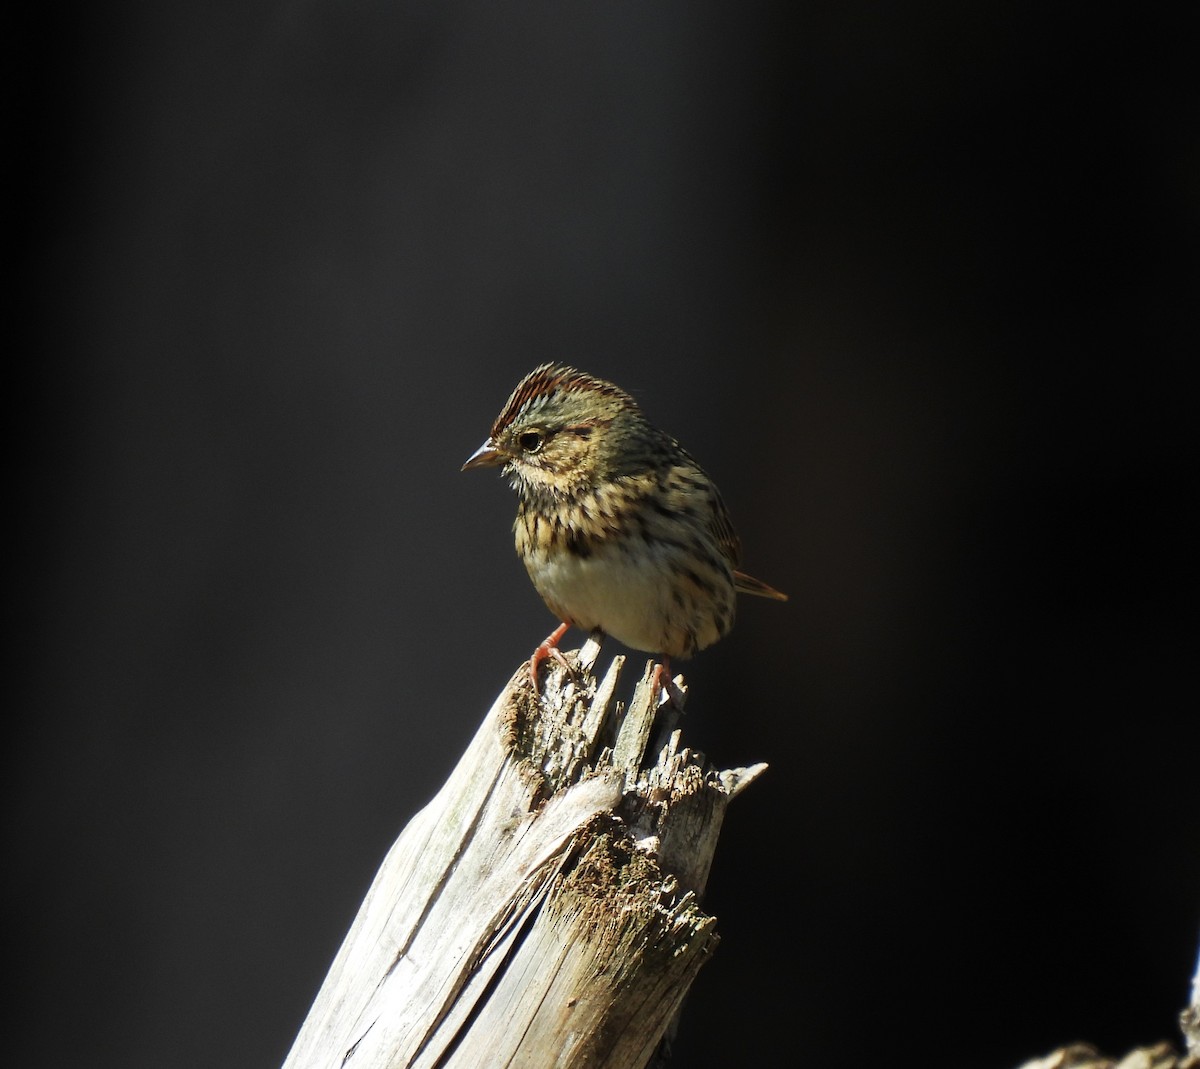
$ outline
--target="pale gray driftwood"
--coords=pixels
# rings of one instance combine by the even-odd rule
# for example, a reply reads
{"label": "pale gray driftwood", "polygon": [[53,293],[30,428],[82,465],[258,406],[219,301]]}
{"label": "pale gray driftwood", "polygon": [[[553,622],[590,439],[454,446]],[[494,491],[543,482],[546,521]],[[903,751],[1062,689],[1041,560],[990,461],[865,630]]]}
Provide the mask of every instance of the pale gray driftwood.
{"label": "pale gray driftwood", "polygon": [[1187,1053],[1178,1054],[1171,1044],[1165,1042],[1133,1050],[1119,1059],[1106,1057],[1090,1044],[1078,1043],[1066,1046],[1045,1057],[1026,1062],[1020,1069],[1200,1069],[1200,958],[1198,958],[1195,977],[1193,978],[1190,1005],[1180,1014],[1180,1024]]}
{"label": "pale gray driftwood", "polygon": [[1188,1052],[1200,1063],[1200,953],[1198,953],[1195,973],[1192,982],[1190,1006],[1181,1013],[1180,1024],[1185,1037],[1185,1041]]}
{"label": "pale gray driftwood", "polygon": [[1177,1053],[1169,1043],[1162,1043],[1149,1047],[1135,1049],[1119,1059],[1105,1056],[1090,1044],[1076,1043],[1060,1049],[1048,1056],[1025,1063],[1020,1069],[1200,1069],[1200,1059],[1193,1055]]}
{"label": "pale gray driftwood", "polygon": [[[648,667],[627,709],[613,699],[624,658],[617,656],[601,682],[592,674],[600,643],[592,638],[576,655],[575,675],[555,667],[536,698],[523,665],[501,693],[444,788],[404,829],[375,878],[285,1062],[285,1069],[476,1069],[487,1067],[642,1069],[652,1057],[694,977],[716,945],[715,921],[699,907],[726,805],[766,766],[717,772],[681,744],[676,708],[657,706]],[[678,703],[686,697],[681,676],[676,678]]]}

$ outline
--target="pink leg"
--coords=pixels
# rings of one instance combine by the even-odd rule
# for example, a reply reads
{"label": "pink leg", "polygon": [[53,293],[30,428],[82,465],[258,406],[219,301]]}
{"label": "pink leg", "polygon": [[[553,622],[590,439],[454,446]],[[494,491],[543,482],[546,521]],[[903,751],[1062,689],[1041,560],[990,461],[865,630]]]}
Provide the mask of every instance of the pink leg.
{"label": "pink leg", "polygon": [[673,689],[669,658],[664,656],[661,663],[656,664],[652,680],[653,692],[656,699],[660,689],[665,692],[669,703],[676,704]]}
{"label": "pink leg", "polygon": [[537,674],[539,665],[549,657],[556,659],[568,672],[572,670],[557,645],[570,626],[570,622],[562,622],[536,649],[530,659],[529,664],[530,676],[534,693],[539,694]]}

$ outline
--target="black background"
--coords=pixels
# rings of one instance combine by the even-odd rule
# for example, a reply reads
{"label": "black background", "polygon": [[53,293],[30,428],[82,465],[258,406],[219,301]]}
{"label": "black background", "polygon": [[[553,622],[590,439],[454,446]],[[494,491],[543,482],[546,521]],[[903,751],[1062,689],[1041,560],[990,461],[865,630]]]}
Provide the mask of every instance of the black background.
{"label": "black background", "polygon": [[792,594],[789,605],[746,602],[733,635],[689,665],[688,739],[723,767],[765,759],[772,768],[730,811],[707,897],[724,941],[695,987],[676,1052],[681,1066],[915,1064],[1002,1069],[1079,1037],[1112,1051],[1175,1036],[1200,936],[1200,744],[1195,707],[1194,391],[1199,157],[1194,41],[1160,9],[1047,4],[851,3],[97,5],[15,30],[28,70],[18,96],[17,307],[32,384],[19,387],[11,619],[18,704],[6,772],[11,906],[19,947],[13,1065],[272,1066],[281,1061],[385,849],[451,769],[498,688],[552,625],[511,549],[512,494],[489,474],[458,474],[518,378],[540,361],[561,358],[627,387],[716,477],[739,526],[748,570]]}

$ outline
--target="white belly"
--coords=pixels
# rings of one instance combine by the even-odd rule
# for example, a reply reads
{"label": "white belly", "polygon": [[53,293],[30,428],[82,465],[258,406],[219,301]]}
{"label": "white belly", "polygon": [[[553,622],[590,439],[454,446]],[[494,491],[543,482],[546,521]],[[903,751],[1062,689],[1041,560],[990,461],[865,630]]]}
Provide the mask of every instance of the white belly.
{"label": "white belly", "polygon": [[[531,554],[525,562],[534,585],[554,614],[584,631],[598,628],[632,649],[675,656],[686,656],[715,642],[721,635],[714,615],[722,606],[711,606],[709,597],[699,597],[692,586],[673,581],[673,566],[666,551],[642,543],[637,554],[623,553],[610,542],[597,545],[591,555],[584,557],[565,552]],[[727,616],[732,617],[733,585],[729,583]]]}

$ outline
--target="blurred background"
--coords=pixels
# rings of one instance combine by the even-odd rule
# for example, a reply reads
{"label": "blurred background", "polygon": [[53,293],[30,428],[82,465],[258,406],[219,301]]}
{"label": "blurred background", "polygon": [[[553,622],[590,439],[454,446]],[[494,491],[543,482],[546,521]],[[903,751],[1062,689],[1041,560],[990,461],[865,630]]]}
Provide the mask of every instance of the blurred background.
{"label": "blurred background", "polygon": [[708,892],[724,941],[694,988],[676,1050],[680,1066],[902,1064],[1002,1069],[1079,1038],[1112,1052],[1176,1036],[1200,937],[1200,725],[1196,712],[1194,391],[1200,175],[1194,41],[1162,10],[992,3],[251,3],[79,6],[54,23],[17,24],[27,71],[16,114],[19,366],[33,370],[15,411],[28,413],[18,470],[11,627],[16,699],[4,781],[18,1016],[13,1065],[269,1067],[281,1062],[386,848],[447,776],[501,685],[553,625],[512,550],[513,495],[493,473],[459,473],[521,374],[556,358],[618,382],[702,461],[721,487],[743,537],[746,569],[791,594],[787,606],[745,600],[733,635],[689,664],[688,740],[722,767],[767,760],[772,769],[731,808]]}

